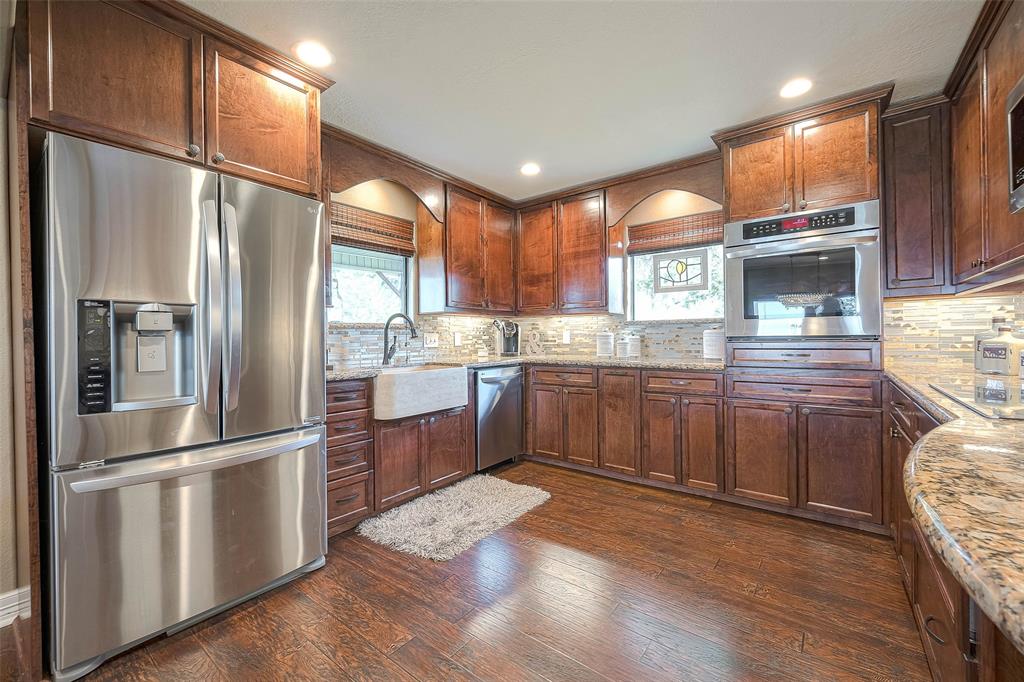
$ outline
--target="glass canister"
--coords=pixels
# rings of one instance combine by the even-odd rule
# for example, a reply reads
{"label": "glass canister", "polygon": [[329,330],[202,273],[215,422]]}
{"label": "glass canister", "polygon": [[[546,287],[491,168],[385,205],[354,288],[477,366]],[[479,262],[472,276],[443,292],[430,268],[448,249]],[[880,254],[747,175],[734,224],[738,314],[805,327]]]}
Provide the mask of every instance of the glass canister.
{"label": "glass canister", "polygon": [[1004,325],[998,328],[998,335],[981,343],[981,356],[979,371],[984,373],[1013,376],[1020,376],[1020,357],[1021,351],[1024,347],[1024,340],[1012,333],[1011,327]]}
{"label": "glass canister", "polygon": [[974,335],[975,349],[975,367],[976,371],[982,372],[982,352],[981,350],[983,342],[993,339],[999,335],[998,329],[1002,326],[1006,325],[1007,319],[1002,316],[997,316],[992,318],[990,328]]}

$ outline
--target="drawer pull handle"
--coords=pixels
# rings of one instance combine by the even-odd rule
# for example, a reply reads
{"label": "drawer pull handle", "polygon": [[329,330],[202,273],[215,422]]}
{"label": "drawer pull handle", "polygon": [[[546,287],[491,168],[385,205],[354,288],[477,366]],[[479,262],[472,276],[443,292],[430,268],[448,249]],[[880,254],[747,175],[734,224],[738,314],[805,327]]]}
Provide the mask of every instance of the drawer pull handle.
{"label": "drawer pull handle", "polygon": [[902,410],[906,409],[907,406],[903,403],[894,401],[891,401],[891,405],[897,410]]}
{"label": "drawer pull handle", "polygon": [[784,352],[779,354],[782,357],[811,357],[812,353],[802,353]]}
{"label": "drawer pull handle", "polygon": [[347,503],[352,501],[359,497],[359,493],[355,493],[342,498],[335,501],[335,504],[339,505]]}
{"label": "drawer pull handle", "polygon": [[933,639],[935,642],[941,646],[946,644],[945,640],[944,640],[934,633],[929,626],[931,622],[937,619],[933,616],[928,615],[924,622],[924,628],[929,637]]}
{"label": "drawer pull handle", "polygon": [[362,458],[358,455],[354,455],[344,459],[335,461],[335,465],[342,465],[357,461]]}
{"label": "drawer pull handle", "polygon": [[569,374],[565,374],[559,373],[560,374],[556,374],[556,378],[564,380],[568,380],[568,379],[572,378],[573,375]]}
{"label": "drawer pull handle", "polygon": [[686,386],[691,384],[693,382],[686,380],[680,380],[676,379],[671,381],[671,384],[677,386]]}
{"label": "drawer pull handle", "polygon": [[332,396],[332,401],[337,402],[341,402],[353,400],[362,399],[362,395],[358,393],[349,393],[345,394],[336,394]]}
{"label": "drawer pull handle", "polygon": [[343,426],[335,426],[333,429],[334,432],[342,432],[351,431],[362,427],[362,425],[357,423],[358,424],[350,424]]}
{"label": "drawer pull handle", "polygon": [[784,386],[780,389],[785,392],[796,393],[810,393],[814,390],[810,388],[805,388],[791,387]]}

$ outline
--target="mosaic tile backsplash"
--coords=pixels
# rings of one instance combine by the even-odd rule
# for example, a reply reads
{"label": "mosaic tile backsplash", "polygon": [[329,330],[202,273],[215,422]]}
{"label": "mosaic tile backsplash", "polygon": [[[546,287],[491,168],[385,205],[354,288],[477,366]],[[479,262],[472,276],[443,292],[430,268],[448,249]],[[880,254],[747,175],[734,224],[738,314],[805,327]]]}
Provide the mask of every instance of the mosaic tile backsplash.
{"label": "mosaic tile backsplash", "polygon": [[1024,295],[1013,296],[954,298],[949,297],[917,300],[885,300],[884,305],[884,354],[886,363],[897,363],[937,372],[973,369],[973,342],[974,334],[991,326],[991,317],[1004,316],[1015,331],[1024,327]]}
{"label": "mosaic tile backsplash", "polygon": [[[722,320],[705,320],[678,322],[632,323],[610,315],[578,315],[545,317],[515,318],[521,327],[521,352],[526,355],[526,340],[534,330],[539,331],[543,355],[583,355],[596,353],[596,333],[609,330],[617,334],[634,334],[642,338],[642,356],[646,358],[685,359],[702,359],[703,330],[711,328],[722,328]],[[495,355],[492,317],[443,315],[418,316],[416,322],[420,337],[410,340],[403,324],[395,323],[391,331],[399,333],[399,350],[395,357],[396,364],[414,364],[443,359],[457,359],[466,360]],[[341,325],[331,324],[327,334],[328,364],[338,366],[375,366],[380,364],[384,351],[382,325]],[[439,345],[435,348],[423,347],[423,334],[437,333]],[[569,334],[569,344],[563,342],[566,330]],[[456,346],[456,334],[461,344]]]}

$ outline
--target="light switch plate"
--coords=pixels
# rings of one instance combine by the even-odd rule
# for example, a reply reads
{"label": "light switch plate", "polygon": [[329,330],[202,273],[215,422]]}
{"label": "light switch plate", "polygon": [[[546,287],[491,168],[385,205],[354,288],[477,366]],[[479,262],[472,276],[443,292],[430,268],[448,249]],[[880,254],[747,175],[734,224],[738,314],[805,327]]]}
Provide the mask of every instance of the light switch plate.
{"label": "light switch plate", "polygon": [[439,345],[439,333],[423,333],[423,346],[426,348],[437,348]]}
{"label": "light switch plate", "polygon": [[562,343],[567,345],[571,343],[571,332],[569,329],[565,329],[562,334]]}
{"label": "light switch plate", "polygon": [[460,332],[453,332],[453,345],[457,347],[462,346],[462,336]]}

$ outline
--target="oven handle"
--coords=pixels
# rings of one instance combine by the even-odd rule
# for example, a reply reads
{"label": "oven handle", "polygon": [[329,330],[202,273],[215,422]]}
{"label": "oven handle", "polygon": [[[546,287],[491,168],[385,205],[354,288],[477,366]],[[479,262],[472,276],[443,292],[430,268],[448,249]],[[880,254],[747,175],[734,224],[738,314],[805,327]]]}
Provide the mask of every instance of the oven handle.
{"label": "oven handle", "polygon": [[841,247],[875,243],[879,241],[879,235],[877,230],[854,233],[841,237],[822,236],[801,238],[792,241],[747,245],[741,248],[726,249],[726,259],[731,259],[759,255],[765,255],[779,253],[792,253],[806,250],[810,247],[816,249]]}

